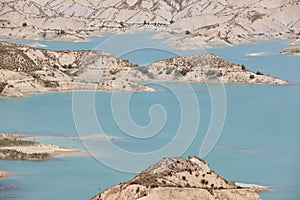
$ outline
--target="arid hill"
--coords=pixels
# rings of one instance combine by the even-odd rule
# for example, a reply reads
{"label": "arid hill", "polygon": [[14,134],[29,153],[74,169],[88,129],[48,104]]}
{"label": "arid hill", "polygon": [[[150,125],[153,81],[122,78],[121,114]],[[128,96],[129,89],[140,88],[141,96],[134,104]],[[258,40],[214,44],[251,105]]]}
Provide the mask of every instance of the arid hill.
{"label": "arid hill", "polygon": [[237,83],[260,84],[270,84],[279,85],[288,84],[288,82],[270,76],[266,76],[259,72],[254,73],[246,69],[246,67],[231,63],[215,55],[209,54],[204,54],[171,58],[153,63],[146,67],[141,67],[132,64],[126,60],[121,60],[110,54],[99,51],[86,50],[82,51],[53,51],[0,41],[0,95],[8,97],[20,97],[26,94],[53,91],[84,90],[126,91],[155,91],[151,88],[138,83],[142,81],[152,81],[205,82]]}
{"label": "arid hill", "polygon": [[180,1],[176,0],[105,0],[101,1],[95,0],[22,0],[18,1],[6,0],[0,1],[0,35],[11,38],[35,38],[52,39],[68,41],[80,41],[85,40],[88,36],[99,35],[103,33],[122,33],[134,31],[153,31],[161,33],[157,37],[168,38],[169,43],[174,47],[184,49],[189,48],[199,48],[199,46],[226,45],[245,43],[253,41],[269,39],[298,38],[300,33],[300,6],[298,0],[246,0],[242,1],[232,0],[184,0]]}
{"label": "arid hill", "polygon": [[[232,200],[236,199],[241,200],[259,200],[261,199],[253,187],[247,187],[245,184],[243,187],[239,186],[232,182],[226,180],[217,174],[209,168],[206,162],[197,157],[192,156],[187,159],[181,158],[166,158],[151,166],[147,169],[139,174],[129,181],[112,187],[91,198],[91,200],[121,200],[125,199],[130,200],[180,200],[184,199],[188,200],[197,199],[207,200],[214,199],[225,199]],[[268,189],[262,186],[262,187],[256,186],[262,190]]]}
{"label": "arid hill", "polygon": [[52,91],[79,90],[105,90],[110,91],[114,90],[121,91],[153,91],[152,89],[145,86],[130,82],[129,80],[116,80],[115,73],[122,74],[127,72],[135,67],[127,61],[120,60],[110,54],[97,51],[53,51],[30,47],[25,45],[21,45],[0,41],[0,96],[14,96],[19,97],[29,93],[36,93]]}

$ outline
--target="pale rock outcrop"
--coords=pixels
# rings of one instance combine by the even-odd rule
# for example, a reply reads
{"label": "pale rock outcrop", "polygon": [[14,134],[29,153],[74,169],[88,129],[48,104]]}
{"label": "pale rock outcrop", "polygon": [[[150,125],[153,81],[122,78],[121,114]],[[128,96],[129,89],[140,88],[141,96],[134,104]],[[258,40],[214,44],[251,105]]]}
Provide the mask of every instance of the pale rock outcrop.
{"label": "pale rock outcrop", "polygon": [[154,31],[158,33],[155,37],[161,37],[166,39],[172,47],[183,49],[200,49],[198,48],[218,45],[231,45],[269,39],[285,39],[290,38],[294,39],[300,36],[300,5],[298,0],[245,0],[241,1],[237,0],[165,0],[105,0],[101,1],[95,0],[21,0],[17,1],[7,0],[0,1],[0,35],[7,38],[28,39],[53,39],[61,41],[85,41],[90,36],[98,36],[104,33],[128,33],[136,31]]}
{"label": "pale rock outcrop", "polygon": [[211,170],[209,168],[206,162],[197,157],[193,156],[187,159],[181,158],[165,158],[134,177],[134,178],[126,182],[112,187],[91,198],[91,200],[153,200],[165,200],[200,199],[204,200],[221,199],[226,199],[231,200],[235,199],[244,200],[259,200],[261,199],[257,193],[246,185],[242,187],[236,185],[232,182],[226,180]]}

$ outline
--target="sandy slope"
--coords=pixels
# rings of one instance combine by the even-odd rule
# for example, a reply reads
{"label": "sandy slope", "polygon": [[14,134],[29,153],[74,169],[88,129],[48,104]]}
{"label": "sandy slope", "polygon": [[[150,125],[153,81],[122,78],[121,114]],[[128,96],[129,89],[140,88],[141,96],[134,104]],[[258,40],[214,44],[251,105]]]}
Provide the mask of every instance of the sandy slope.
{"label": "sandy slope", "polygon": [[192,156],[187,159],[181,158],[165,158],[146,169],[129,181],[112,187],[91,198],[91,200],[113,200],[122,199],[133,200],[137,199],[150,200],[165,200],[200,199],[204,200],[215,199],[228,199],[251,200],[259,200],[261,199],[257,193],[257,191],[267,190],[267,187],[247,184],[241,184],[237,185],[234,183],[226,180],[208,167],[207,163],[199,158]]}
{"label": "sandy slope", "polygon": [[[92,0],[24,0],[18,1],[4,0],[0,2],[0,34],[4,37],[21,39],[26,38],[53,39],[63,41],[84,41],[89,36],[98,36],[104,33],[123,33],[135,31],[154,31],[159,33],[156,37],[166,38],[170,45],[176,48],[187,49],[211,46],[216,45],[231,45],[250,42],[258,40],[273,39],[295,38],[299,37],[300,31],[300,6],[298,0],[255,0],[251,1],[223,0],[185,0],[181,1],[173,0],[106,0],[102,1]],[[186,34],[187,30],[191,34]]]}

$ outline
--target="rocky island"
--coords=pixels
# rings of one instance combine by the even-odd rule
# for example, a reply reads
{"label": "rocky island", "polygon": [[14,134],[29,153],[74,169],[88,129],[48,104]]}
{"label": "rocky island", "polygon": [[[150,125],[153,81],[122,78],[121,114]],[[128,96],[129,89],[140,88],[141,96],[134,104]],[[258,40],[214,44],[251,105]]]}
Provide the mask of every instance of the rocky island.
{"label": "rocky island", "polygon": [[112,187],[91,198],[91,200],[117,200],[121,199],[134,200],[138,199],[149,200],[157,200],[161,199],[168,200],[197,199],[207,200],[212,199],[227,199],[250,200],[261,200],[257,192],[270,190],[268,187],[244,184],[238,184],[228,181],[210,169],[205,161],[195,156],[192,156],[187,159],[181,158],[165,158],[134,177],[134,178],[124,183]]}
{"label": "rocky island", "polygon": [[94,50],[72,51],[68,50],[64,51],[54,51],[31,47],[8,42],[0,41],[0,96],[5,97],[21,97],[27,94],[34,93],[40,93],[52,91],[89,90],[122,91],[155,91],[153,89],[141,84],[140,81],[183,81],[237,83],[262,84],[274,84],[279,85],[288,84],[288,82],[279,79],[264,75],[260,72],[255,73],[248,70],[242,64],[242,66],[231,63],[215,55],[207,54],[171,58],[153,63],[145,67],[140,67],[131,63],[127,60],[121,60],[110,54]]}
{"label": "rocky island", "polygon": [[4,178],[10,176],[11,174],[12,173],[5,171],[1,171],[0,169],[0,178]]}

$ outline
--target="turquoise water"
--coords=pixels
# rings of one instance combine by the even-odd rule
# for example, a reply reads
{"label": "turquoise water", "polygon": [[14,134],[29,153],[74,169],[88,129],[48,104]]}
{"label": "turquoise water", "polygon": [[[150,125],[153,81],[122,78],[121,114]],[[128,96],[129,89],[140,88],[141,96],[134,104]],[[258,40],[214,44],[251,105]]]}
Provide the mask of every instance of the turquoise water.
{"label": "turquoise water", "polygon": [[[207,50],[229,60],[246,65],[250,69],[257,70],[289,80],[297,84],[285,86],[226,84],[227,110],[224,128],[217,144],[210,154],[205,157],[211,168],[226,178],[234,181],[267,185],[273,188],[273,192],[261,193],[262,199],[273,200],[281,199],[296,200],[300,197],[300,159],[298,155],[300,151],[300,123],[300,77],[300,58],[273,54],[256,57],[250,57],[245,54],[261,51],[278,52],[287,45],[287,41],[268,41],[247,45],[242,45],[234,47],[218,48]],[[61,156],[44,162],[14,161],[0,161],[0,169],[11,171],[15,174],[8,178],[0,180],[0,199],[8,198],[26,200],[49,199],[87,199],[102,190],[113,185],[131,178],[134,174],[119,172],[106,166],[92,157],[65,157]],[[166,123],[158,135],[147,139],[137,139],[127,135],[116,124],[111,108],[111,99],[113,94],[109,92],[95,92],[95,111],[104,133],[122,138],[114,142],[115,145],[132,152],[147,152],[156,150],[164,146],[171,141],[179,127],[181,114],[180,103],[176,97],[170,90],[155,83],[150,83],[151,86],[156,87],[158,91],[154,93],[134,93],[128,107],[132,118],[138,125],[144,126],[150,122],[148,111],[151,106],[158,104],[164,107],[167,114]],[[73,119],[72,106],[72,92],[31,95],[20,99],[0,99],[0,132],[20,133],[42,135],[73,136],[77,135],[76,127]],[[133,50],[121,55],[120,50],[110,47],[111,41],[105,45],[100,45],[116,55],[135,63],[146,64],[152,61],[178,54],[184,54],[180,51],[168,51],[166,46],[162,44],[160,40],[150,40],[150,34],[140,34],[137,41],[152,47],[145,50]],[[211,101],[207,85],[203,83],[193,83],[192,86],[196,94],[200,111],[200,122],[189,120],[190,126],[198,122],[197,135],[192,144],[182,156],[197,155],[210,122],[211,112]],[[101,157],[117,158],[121,164],[134,165],[143,169],[147,163],[141,162],[132,162],[110,152],[104,142],[99,142]],[[40,139],[41,141],[85,149],[79,141],[55,140]],[[86,116],[89,111],[82,109],[81,113],[90,133],[98,132],[98,128],[93,126]],[[167,86],[179,88],[177,95],[189,96],[188,92],[182,89],[183,83],[167,83]],[[91,44],[69,44],[68,48],[79,49],[98,46],[92,40]],[[51,47],[52,42],[46,41],[49,48],[64,48],[65,43],[56,43]],[[124,45],[130,42],[133,35],[124,36]],[[184,111],[192,117],[196,109],[192,108]],[[185,54],[193,54],[197,51],[186,51]],[[152,158],[154,162],[162,158]],[[92,94],[88,91],[86,95]]]}

